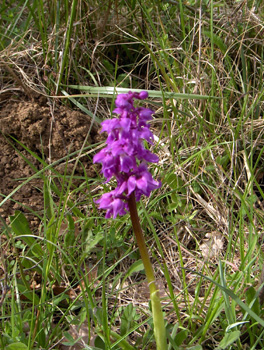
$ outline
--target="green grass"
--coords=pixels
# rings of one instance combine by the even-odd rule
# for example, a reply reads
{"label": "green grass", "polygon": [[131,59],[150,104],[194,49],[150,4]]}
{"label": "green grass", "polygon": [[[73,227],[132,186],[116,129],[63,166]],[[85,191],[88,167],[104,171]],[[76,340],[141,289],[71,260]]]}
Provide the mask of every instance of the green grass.
{"label": "green grass", "polygon": [[[138,207],[148,246],[153,256],[153,262],[160,287],[170,349],[260,349],[264,348],[262,304],[259,296],[263,258],[262,246],[263,210],[263,107],[263,29],[264,9],[262,1],[144,1],[4,1],[0,6],[0,24],[5,30],[0,33],[0,66],[3,90],[18,87],[29,97],[33,90],[47,96],[52,103],[81,110],[96,124],[109,117],[117,93],[136,89],[149,91],[148,105],[156,111],[152,129],[157,139],[154,149],[161,161],[151,169],[155,178],[161,178],[162,188],[143,200]],[[113,220],[106,220],[93,201],[110,186],[104,184],[100,174],[95,178],[90,178],[82,161],[84,154],[92,158],[101,144],[87,145],[84,135],[81,149],[51,163],[12,136],[8,140],[31,168],[33,175],[19,181],[15,190],[6,197],[1,195],[0,207],[14,199],[19,190],[36,179],[43,197],[43,210],[37,213],[31,208],[16,212],[6,221],[2,212],[0,274],[2,294],[0,298],[0,349],[60,349],[62,345],[74,348],[77,342],[85,349],[154,349],[155,345],[144,272],[134,240],[129,215]],[[27,216],[22,212],[31,212],[40,224],[32,228]],[[82,167],[84,173],[76,175],[76,166]],[[85,333],[87,338],[79,339]]]}

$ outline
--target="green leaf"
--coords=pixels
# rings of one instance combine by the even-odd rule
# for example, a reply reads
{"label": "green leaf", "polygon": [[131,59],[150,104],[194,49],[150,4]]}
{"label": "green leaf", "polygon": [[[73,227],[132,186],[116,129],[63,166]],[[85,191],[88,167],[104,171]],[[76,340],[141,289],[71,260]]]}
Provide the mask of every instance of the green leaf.
{"label": "green leaf", "polygon": [[246,301],[249,306],[250,306],[251,310],[255,312],[258,315],[260,315],[260,308],[259,299],[257,294],[254,288],[252,286],[248,288],[246,292]]}
{"label": "green leaf", "polygon": [[258,198],[259,197],[254,194],[252,194],[248,196],[247,199],[248,204],[252,206],[253,205],[257,202]]}
{"label": "green leaf", "polygon": [[[141,89],[119,88],[110,86],[104,87],[85,86],[75,85],[68,85],[68,88],[77,89],[81,91],[86,91],[89,96],[99,97],[97,96],[103,97],[108,97],[112,98],[115,94],[132,92],[140,92],[143,90]],[[159,98],[161,99],[165,97],[166,98],[181,99],[202,99],[214,98],[219,99],[216,97],[211,97],[207,95],[189,94],[183,93],[165,92],[159,91],[147,90],[149,97]],[[87,94],[83,94],[78,96],[74,94],[74,97],[83,97]]]}
{"label": "green leaf", "polygon": [[51,193],[50,184],[49,182],[45,177],[43,189],[44,197],[44,208],[46,215],[49,219],[53,217],[54,215],[54,202]]}
{"label": "green leaf", "polygon": [[134,273],[144,270],[144,266],[141,259],[133,263],[127,271],[127,272],[124,278],[122,283],[124,283],[124,281]]}
{"label": "green leaf", "polygon": [[129,76],[127,74],[123,73],[124,74],[119,74],[117,78],[117,81],[118,85],[119,85],[124,88],[129,88],[130,80],[129,81]]}
{"label": "green leaf", "polygon": [[99,336],[98,335],[95,339],[94,343],[96,347],[97,348],[105,350],[105,343],[101,337]]}
{"label": "green leaf", "polygon": [[167,207],[167,211],[170,212],[174,211],[177,207],[178,209],[179,203],[178,202],[176,203],[170,203]]}
{"label": "green leaf", "polygon": [[76,238],[75,237],[75,223],[71,215],[67,215],[68,224],[68,228],[65,235],[64,242],[65,248],[67,248],[67,249],[73,246]]}
{"label": "green leaf", "polygon": [[229,333],[226,333],[224,337],[219,344],[219,347],[218,345],[217,350],[220,350],[225,349],[235,342],[235,341],[239,339],[240,335],[241,332],[237,330]]}
{"label": "green leaf", "polygon": [[178,346],[182,344],[185,339],[186,339],[188,335],[188,331],[185,329],[183,330],[182,330],[177,334],[175,338],[175,342]]}
{"label": "green leaf", "polygon": [[216,46],[220,49],[223,54],[226,54],[227,50],[227,46],[226,45],[220,37],[213,33],[213,35],[210,33],[212,32],[206,31],[204,30],[203,32],[207,37],[211,39],[212,36],[213,39],[213,41]]}
{"label": "green leaf", "polygon": [[85,254],[88,255],[97,245],[103,238],[103,233],[101,232],[97,232],[94,236],[91,229],[90,231],[89,229],[85,242]]}
{"label": "green leaf", "polygon": [[255,202],[259,199],[258,198],[255,194],[251,194],[250,196],[249,194],[245,201],[245,203],[242,203],[241,208],[241,215],[243,216],[248,215],[249,209],[249,207],[253,206]]}
{"label": "green leaf", "polygon": [[193,181],[192,186],[194,192],[199,194],[200,192],[201,194],[201,188],[198,182],[197,181]]}
{"label": "green leaf", "polygon": [[29,300],[33,302],[34,301],[35,303],[39,303],[39,296],[35,293],[27,288],[24,284],[18,283],[17,282],[17,286],[19,293],[20,291],[20,295],[23,295],[23,297],[28,299]]}
{"label": "green leaf", "polygon": [[18,235],[24,234],[27,235],[32,235],[32,233],[31,231],[27,220],[23,213],[19,211],[15,211],[15,215],[11,216],[10,215],[11,226],[15,234]]}
{"label": "green leaf", "polygon": [[177,176],[176,175],[172,173],[165,177],[165,181],[172,189],[176,189],[178,186]]}
{"label": "green leaf", "polygon": [[65,332],[64,334],[65,338],[69,341],[67,342],[62,342],[63,345],[69,346],[73,346],[82,338],[81,336],[76,339],[75,340],[69,332]]}
{"label": "green leaf", "polygon": [[171,198],[172,202],[176,203],[180,203],[178,204],[181,205],[181,198],[178,193],[174,191],[174,192],[171,193]]}
{"label": "green leaf", "polygon": [[17,342],[15,343],[10,344],[4,349],[9,350],[28,350],[28,348],[25,344],[20,342]]}
{"label": "green leaf", "polygon": [[216,158],[216,162],[224,167],[226,167],[230,161],[230,159],[229,155],[225,155],[223,156],[219,156]]}
{"label": "green leaf", "polygon": [[124,309],[121,319],[120,333],[122,336],[124,335],[135,325],[136,321],[136,310],[133,305],[134,304],[128,304]]}
{"label": "green leaf", "polygon": [[11,227],[16,236],[17,236],[25,242],[32,251],[34,255],[38,257],[42,257],[43,255],[43,251],[41,247],[37,242],[36,244],[36,240],[32,234],[27,220],[23,213],[19,211],[15,211],[15,215],[11,216],[10,217]]}
{"label": "green leaf", "polygon": [[240,322],[236,322],[230,325],[226,328],[226,332],[228,332],[232,329],[245,324],[250,322],[248,321],[242,321]]}
{"label": "green leaf", "polygon": [[205,167],[206,172],[216,171],[214,170],[216,169],[214,165],[209,165]]}
{"label": "green leaf", "polygon": [[153,212],[149,212],[151,213],[149,214],[151,218],[152,217],[154,219],[159,220],[157,221],[163,222],[164,218],[163,216],[155,211],[151,211]]}

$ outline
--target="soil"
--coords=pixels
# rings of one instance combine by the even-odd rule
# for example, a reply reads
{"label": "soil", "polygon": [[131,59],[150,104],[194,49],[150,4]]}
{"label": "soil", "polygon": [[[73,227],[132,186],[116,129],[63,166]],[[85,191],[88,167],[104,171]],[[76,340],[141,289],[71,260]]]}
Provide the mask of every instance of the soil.
{"label": "soil", "polygon": [[[14,190],[24,181],[43,168],[43,164],[32,155],[30,154],[29,150],[35,154],[48,164],[53,163],[73,152],[80,150],[88,133],[87,144],[99,142],[102,138],[98,131],[99,127],[98,124],[91,127],[91,121],[90,117],[78,111],[62,105],[57,105],[53,110],[52,107],[44,97],[39,97],[32,100],[25,98],[16,98],[12,97],[0,102],[0,175],[1,179],[0,186],[1,201]],[[4,204],[0,205],[0,214],[5,220],[17,210],[21,210],[26,213],[32,225],[38,221],[35,214],[43,212],[43,179],[39,176],[31,180],[12,195]],[[75,175],[84,178],[84,168],[88,177],[95,177],[98,170],[98,166],[91,163],[92,155],[81,157],[81,164],[76,167]],[[65,171],[66,160],[63,162],[53,167],[62,175]],[[67,174],[71,174],[74,166],[74,161],[67,164]]]}

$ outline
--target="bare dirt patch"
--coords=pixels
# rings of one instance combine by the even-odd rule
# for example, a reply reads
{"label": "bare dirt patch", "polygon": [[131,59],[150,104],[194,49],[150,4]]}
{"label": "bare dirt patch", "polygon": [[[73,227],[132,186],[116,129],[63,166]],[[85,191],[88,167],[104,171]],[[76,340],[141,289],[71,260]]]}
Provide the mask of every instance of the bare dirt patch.
{"label": "bare dirt patch", "polygon": [[[30,100],[23,98],[20,100],[12,97],[0,105],[0,175],[1,179],[0,186],[1,201],[14,190],[24,181],[43,168],[43,164],[28,152],[27,148],[48,164],[56,162],[71,153],[80,150],[88,133],[87,144],[92,144],[98,142],[100,138],[97,125],[91,126],[91,120],[89,116],[62,105],[58,105],[54,108],[42,97]],[[21,210],[28,214],[33,211],[41,213],[43,209],[43,180],[39,177],[30,181],[13,194],[0,208],[0,213],[5,219],[16,210]],[[89,178],[96,176],[96,168],[91,161],[91,156],[86,155],[81,158],[81,164],[76,167],[75,175],[79,178],[84,176],[84,168]],[[61,175],[65,170],[65,160],[64,164],[58,164],[55,168]],[[71,174],[74,166],[74,162],[70,162],[67,166],[67,174]],[[34,221],[34,215],[31,214],[30,222]]]}

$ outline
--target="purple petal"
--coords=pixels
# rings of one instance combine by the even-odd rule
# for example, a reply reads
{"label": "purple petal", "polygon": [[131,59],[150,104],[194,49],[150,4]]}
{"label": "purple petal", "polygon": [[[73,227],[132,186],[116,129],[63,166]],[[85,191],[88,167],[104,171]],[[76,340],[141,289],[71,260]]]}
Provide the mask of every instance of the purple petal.
{"label": "purple petal", "polygon": [[140,129],[139,132],[140,138],[143,139],[147,140],[148,142],[152,142],[153,136],[152,132],[150,131],[148,127],[144,127]]}
{"label": "purple petal", "polygon": [[121,171],[126,173],[130,172],[134,168],[136,164],[135,160],[131,157],[126,156],[122,156],[121,158],[120,156],[120,169]]}
{"label": "purple petal", "polygon": [[137,179],[136,183],[136,187],[142,191],[142,192],[146,194],[148,193],[147,188],[148,190],[148,181],[146,177],[144,176],[140,177],[139,179]]}
{"label": "purple petal", "polygon": [[136,177],[134,176],[130,176],[127,182],[128,194],[129,195],[135,190],[136,186]]}
{"label": "purple petal", "polygon": [[106,158],[107,152],[105,148],[103,149],[96,154],[93,158],[93,163],[100,163],[104,160],[105,156]]}
{"label": "purple petal", "polygon": [[126,214],[126,211],[127,207],[123,200],[117,196],[116,195],[116,190],[111,191],[111,192],[103,194],[101,198],[98,200],[94,202],[98,204],[99,204],[99,209],[105,209],[107,210],[106,215],[107,218],[110,218],[112,215],[114,219],[115,218],[119,215],[121,216]]}
{"label": "purple petal", "polygon": [[125,210],[124,209],[124,203],[121,199],[117,198],[112,202],[112,206],[113,218],[116,218],[118,214],[119,215],[121,216],[126,214]]}
{"label": "purple petal", "polygon": [[147,98],[148,96],[148,92],[146,91],[141,91],[139,94],[139,99],[143,100]]}
{"label": "purple petal", "polygon": [[120,124],[121,126],[124,130],[124,131],[128,132],[130,128],[131,124],[131,119],[127,118],[123,118],[120,120]]}
{"label": "purple petal", "polygon": [[147,162],[153,163],[157,163],[159,161],[159,157],[155,154],[148,150],[144,149],[140,149],[138,152],[138,158],[141,160],[145,160]]}
{"label": "purple petal", "polygon": [[120,128],[120,120],[116,118],[112,118],[114,119],[110,119],[104,120],[101,124],[102,128],[100,132],[101,132],[101,133],[105,131],[109,134],[112,130],[116,128]]}
{"label": "purple petal", "polygon": [[101,196],[102,197],[94,202],[98,204],[99,204],[99,208],[102,209],[107,209],[111,203],[113,199],[113,195],[110,191],[109,193],[105,193]]}
{"label": "purple petal", "polygon": [[128,109],[132,108],[132,104],[129,100],[129,96],[126,94],[119,94],[116,99],[115,102],[116,106],[120,108],[124,108]]}
{"label": "purple petal", "polygon": [[116,194],[119,195],[123,195],[123,193],[127,191],[127,183],[128,185],[127,181],[123,181],[116,189]]}
{"label": "purple petal", "polygon": [[128,110],[123,108],[118,108],[120,107],[116,108],[113,110],[113,113],[118,114],[123,118],[128,118],[129,116]]}
{"label": "purple petal", "polygon": [[150,120],[152,119],[152,115],[154,112],[150,109],[144,108],[140,108],[139,115],[140,119],[145,120]]}

